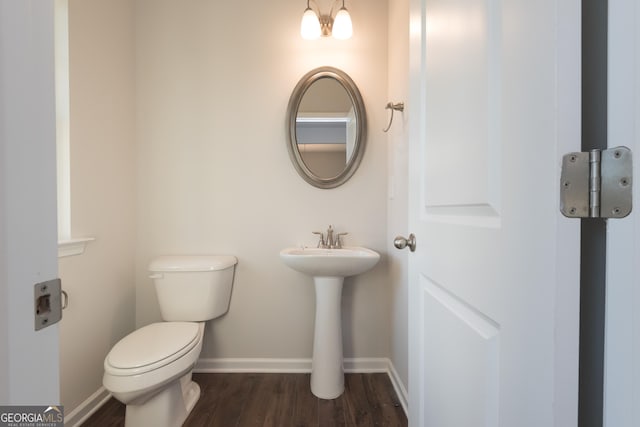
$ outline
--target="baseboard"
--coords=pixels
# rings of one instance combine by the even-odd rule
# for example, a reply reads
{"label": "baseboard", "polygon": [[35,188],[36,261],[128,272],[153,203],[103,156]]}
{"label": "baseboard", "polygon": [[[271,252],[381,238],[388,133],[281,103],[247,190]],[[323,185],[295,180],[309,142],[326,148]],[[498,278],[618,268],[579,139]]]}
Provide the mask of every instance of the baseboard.
{"label": "baseboard", "polygon": [[406,388],[399,376],[392,362],[389,359],[388,368],[388,374],[395,391],[406,416],[408,417],[408,393]]}
{"label": "baseboard", "polygon": [[302,373],[311,372],[311,359],[278,359],[256,358],[200,358],[196,364],[193,372],[200,373]]}
{"label": "baseboard", "polygon": [[110,399],[111,395],[102,385],[97,391],[84,401],[68,414],[65,414],[65,418],[64,423],[65,427],[79,427],[94,413]]}
{"label": "baseboard", "polygon": [[344,358],[343,364],[345,373],[383,373],[388,372],[389,359],[385,358]]}
{"label": "baseboard", "polygon": [[[234,372],[265,373],[307,373],[311,372],[311,359],[277,359],[255,358],[210,358],[198,360],[193,372],[204,373],[230,373]],[[388,358],[345,358],[343,363],[345,372],[352,373],[388,372],[389,362]]]}

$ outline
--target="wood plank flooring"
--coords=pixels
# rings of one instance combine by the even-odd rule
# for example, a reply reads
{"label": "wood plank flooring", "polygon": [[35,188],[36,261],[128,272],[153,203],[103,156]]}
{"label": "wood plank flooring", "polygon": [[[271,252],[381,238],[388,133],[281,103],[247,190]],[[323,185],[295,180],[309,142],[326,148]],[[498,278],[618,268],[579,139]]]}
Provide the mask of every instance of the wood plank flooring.
{"label": "wood plank flooring", "polygon": [[[251,426],[274,427],[362,427],[366,426],[407,427],[407,419],[387,375],[383,373],[365,374],[346,374],[345,379],[345,393],[337,399],[329,400],[318,399],[310,392],[310,374],[233,374],[194,374],[194,380],[201,386],[201,397],[184,424],[185,427],[244,427]],[[117,427],[124,425],[125,406],[112,398],[82,425],[89,427]]]}

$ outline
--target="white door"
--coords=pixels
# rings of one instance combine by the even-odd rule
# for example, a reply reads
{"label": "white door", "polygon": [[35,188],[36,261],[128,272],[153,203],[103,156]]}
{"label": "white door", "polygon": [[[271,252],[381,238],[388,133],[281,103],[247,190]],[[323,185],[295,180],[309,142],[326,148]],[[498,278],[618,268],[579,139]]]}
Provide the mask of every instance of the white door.
{"label": "white door", "polygon": [[417,250],[409,255],[410,293],[409,421],[411,426],[446,427],[520,427],[575,426],[577,422],[579,289],[579,221],[566,219],[558,211],[561,155],[580,149],[580,1],[557,0],[411,0],[411,98],[407,110],[410,120],[409,224],[417,239]]}
{"label": "white door", "polygon": [[605,344],[604,425],[608,427],[636,427],[640,425],[640,187],[640,157],[640,58],[640,6],[637,0],[612,0],[607,3],[609,7],[608,44],[608,147],[623,145],[631,148],[634,158],[634,204],[632,214],[625,219],[608,221],[607,234],[606,317]]}
{"label": "white door", "polygon": [[55,173],[55,125],[53,65],[53,1],[2,0],[0,6],[0,275],[0,404],[41,405],[59,405],[58,324],[38,331],[34,330],[34,284],[55,278],[57,274],[56,180]]}

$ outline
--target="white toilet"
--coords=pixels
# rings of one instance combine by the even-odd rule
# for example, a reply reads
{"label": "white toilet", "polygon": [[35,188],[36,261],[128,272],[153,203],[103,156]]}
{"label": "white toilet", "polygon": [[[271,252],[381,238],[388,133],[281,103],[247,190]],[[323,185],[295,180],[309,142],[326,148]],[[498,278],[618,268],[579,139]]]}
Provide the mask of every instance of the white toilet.
{"label": "white toilet", "polygon": [[229,306],[235,265],[238,260],[233,256],[163,256],[151,261],[149,268],[156,289],[163,322],[150,324],[135,331],[122,339],[114,346],[105,359],[103,385],[117,399],[126,405],[125,427],[145,426],[170,427],[181,426],[200,396],[200,388],[191,378],[192,370],[201,352],[205,323],[226,313]]}

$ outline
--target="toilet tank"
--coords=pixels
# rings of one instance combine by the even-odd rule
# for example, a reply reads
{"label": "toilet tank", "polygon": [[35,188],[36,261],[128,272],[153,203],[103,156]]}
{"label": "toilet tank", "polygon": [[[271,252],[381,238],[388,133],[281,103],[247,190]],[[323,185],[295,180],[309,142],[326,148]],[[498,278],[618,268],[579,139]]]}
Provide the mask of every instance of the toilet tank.
{"label": "toilet tank", "polygon": [[225,314],[229,307],[235,267],[237,261],[236,257],[227,255],[202,256],[162,256],[153,260],[149,266],[150,277],[154,282],[162,317],[166,321],[190,321],[197,322],[210,320]]}

